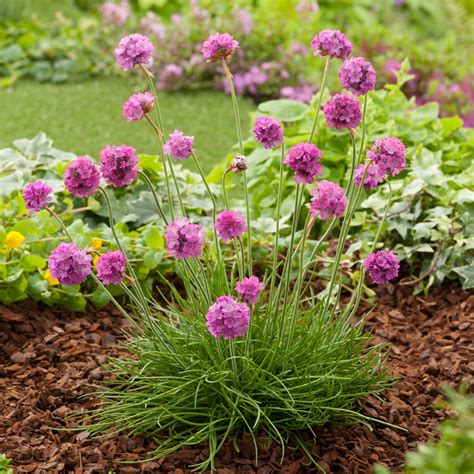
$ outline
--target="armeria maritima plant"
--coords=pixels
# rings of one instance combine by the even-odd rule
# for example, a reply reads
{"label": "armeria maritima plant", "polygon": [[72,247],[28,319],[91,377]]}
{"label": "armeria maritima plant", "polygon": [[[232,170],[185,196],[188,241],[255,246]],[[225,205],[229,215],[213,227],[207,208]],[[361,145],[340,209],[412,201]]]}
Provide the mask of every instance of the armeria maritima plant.
{"label": "armeria maritima plant", "polygon": [[[61,244],[51,255],[49,266],[52,275],[65,285],[79,284],[90,275],[125,316],[133,322],[135,331],[126,345],[132,356],[112,360],[108,366],[114,377],[96,394],[102,401],[101,409],[91,413],[87,421],[91,433],[148,434],[159,444],[150,457],[161,457],[183,446],[204,443],[208,445],[208,457],[194,468],[214,470],[214,458],[227,437],[247,432],[253,437],[258,457],[256,435],[263,432],[284,447],[291,437],[303,446],[300,430],[319,426],[371,421],[359,411],[361,398],[382,391],[388,384],[382,347],[370,345],[370,337],[360,325],[350,324],[361,299],[366,270],[374,283],[386,283],[398,275],[399,262],[392,251],[375,251],[383,220],[364,263],[360,265],[360,278],[349,299],[342,302],[341,258],[352,220],[364,188],[373,188],[401,171],[405,164],[405,146],[392,136],[378,140],[368,149],[364,163],[367,93],[373,86],[375,74],[370,63],[361,58],[348,59],[353,46],[341,32],[325,30],[315,37],[312,44],[315,54],[326,58],[324,77],[308,142],[295,143],[286,151],[283,123],[271,117],[258,117],[253,132],[263,147],[281,152],[271,267],[253,267],[252,219],[246,173],[252,163],[246,160],[238,107],[229,64],[238,44],[228,33],[212,35],[203,45],[203,60],[213,67],[219,62],[229,83],[236,122],[238,154],[222,175],[222,203],[208,183],[193,149],[193,137],[176,130],[170,134],[165,130],[153,77],[147,67],[153,50],[150,40],[138,34],[122,39],[116,51],[118,64],[125,70],[140,67],[151,90],[131,97],[124,106],[124,116],[131,121],[146,119],[156,137],[166,191],[161,195],[145,172],[140,169],[135,149],[127,145],[107,146],[101,151],[99,167],[88,157],[79,158],[66,169],[65,187],[80,200],[99,191],[108,210],[116,248],[98,256],[102,249],[79,249],[51,205],[51,189],[41,181],[27,186],[24,195],[27,207],[34,211],[44,208],[58,221],[71,242]],[[137,178],[149,185],[161,222],[169,258],[174,259],[182,290],[166,280],[153,294],[141,286],[116,231],[109,192],[100,182],[113,188],[131,186]],[[346,182],[341,185],[320,178],[324,171],[321,161],[325,153],[314,144],[329,64],[343,59],[342,85],[357,96],[342,93],[329,99],[323,109],[329,128],[346,129],[352,144],[352,160]],[[189,159],[197,166],[212,205],[212,225],[202,229],[187,212],[175,177],[174,161]],[[335,232],[338,238],[329,282],[322,294],[316,294],[308,275],[325,240]],[[296,186],[293,215],[285,245],[287,254],[281,259],[280,224],[285,166],[292,171]],[[226,185],[228,178],[241,179],[244,209],[230,209]],[[308,238],[317,219],[324,230],[314,245],[308,246]],[[129,300],[128,306],[116,300],[118,285]],[[298,220],[307,214],[303,232],[298,232]],[[96,253],[92,267],[90,252]]]}

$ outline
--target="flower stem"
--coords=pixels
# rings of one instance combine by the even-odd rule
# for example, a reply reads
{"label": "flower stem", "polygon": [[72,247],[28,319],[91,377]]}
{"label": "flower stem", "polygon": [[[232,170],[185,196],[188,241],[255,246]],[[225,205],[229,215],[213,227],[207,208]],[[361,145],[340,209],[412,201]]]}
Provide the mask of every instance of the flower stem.
{"label": "flower stem", "polygon": [[321,86],[319,93],[318,101],[317,105],[315,118],[313,124],[309,138],[308,143],[312,143],[314,135],[317,129],[317,124],[320,112],[322,98],[324,91],[329,70],[331,57],[328,55],[326,59]]}
{"label": "flower stem", "polygon": [[139,171],[138,173],[143,179],[147,185],[150,190],[152,194],[158,211],[166,226],[167,224],[168,226],[168,221],[159,201],[158,197],[154,188],[154,186],[149,177],[143,171]]}

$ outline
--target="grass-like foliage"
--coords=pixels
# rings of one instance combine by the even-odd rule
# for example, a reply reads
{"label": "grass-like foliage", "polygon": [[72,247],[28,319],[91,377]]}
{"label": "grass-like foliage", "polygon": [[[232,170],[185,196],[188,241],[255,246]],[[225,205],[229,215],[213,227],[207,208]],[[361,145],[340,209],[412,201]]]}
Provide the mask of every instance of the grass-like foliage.
{"label": "grass-like foliage", "polygon": [[[165,184],[157,188],[142,169],[132,146],[107,146],[101,151],[99,168],[88,156],[74,160],[65,171],[64,186],[74,195],[83,199],[99,192],[108,214],[117,249],[103,254],[95,249],[79,250],[61,219],[49,205],[51,188],[42,180],[26,185],[24,192],[25,205],[34,212],[44,208],[57,220],[72,243],[61,243],[49,256],[50,275],[64,285],[79,285],[91,276],[127,318],[133,322],[135,331],[127,344],[131,357],[109,361],[108,369],[113,376],[97,394],[103,405],[87,418],[88,429],[94,434],[109,433],[149,434],[159,442],[153,455],[160,457],[184,445],[205,443],[210,447],[207,459],[194,468],[214,470],[214,458],[227,437],[248,431],[255,438],[262,431],[284,447],[291,436],[304,448],[297,431],[324,425],[371,421],[358,412],[364,396],[378,393],[388,385],[383,348],[372,345],[361,324],[353,323],[362,295],[366,270],[375,283],[385,284],[397,276],[399,264],[394,252],[374,251],[384,222],[383,218],[350,296],[342,302],[341,261],[351,223],[364,187],[370,190],[402,170],[405,165],[405,146],[394,136],[377,140],[362,160],[365,149],[365,117],[368,91],[375,87],[375,73],[370,63],[360,58],[348,59],[342,83],[355,95],[339,94],[326,103],[323,110],[329,127],[347,130],[352,146],[352,161],[345,188],[326,180],[315,180],[322,175],[321,152],[312,141],[316,137],[323,94],[332,59],[347,59],[352,46],[343,33],[323,31],[312,40],[315,53],[326,57],[323,80],[308,141],[286,144],[281,123],[269,115],[256,118],[254,136],[266,148],[281,149],[272,257],[270,268],[254,269],[253,260],[254,243],[245,151],[238,106],[228,60],[239,45],[228,33],[212,35],[203,45],[202,52],[207,62],[220,62],[230,88],[240,150],[222,176],[222,204],[210,187],[193,148],[193,137],[176,130],[167,136],[152,75],[146,66],[154,46],[140,34],[123,37],[116,51],[117,62],[125,71],[139,65],[149,84],[150,92],[130,96],[122,111],[129,122],[146,119],[157,137]],[[166,227],[166,250],[175,260],[181,289],[162,276],[162,285],[152,293],[141,287],[115,227],[113,207],[107,190],[101,186],[101,179],[111,186],[124,188],[140,178],[150,187],[159,217]],[[212,206],[208,229],[193,223],[192,213],[185,207],[173,161],[192,160],[207,190]],[[338,238],[327,288],[318,293],[310,283],[321,246],[336,229]],[[293,170],[296,189],[291,223],[283,226],[284,165]],[[243,212],[229,208],[227,177],[242,177]],[[112,287],[119,285],[131,304],[125,308],[114,298]],[[323,221],[323,234],[308,244],[316,219]],[[306,207],[308,186],[315,183],[311,200]],[[92,273],[90,253],[96,254]],[[305,222],[302,231],[297,231],[300,219]],[[363,95],[363,110],[357,97]],[[360,135],[355,131],[362,123]]]}

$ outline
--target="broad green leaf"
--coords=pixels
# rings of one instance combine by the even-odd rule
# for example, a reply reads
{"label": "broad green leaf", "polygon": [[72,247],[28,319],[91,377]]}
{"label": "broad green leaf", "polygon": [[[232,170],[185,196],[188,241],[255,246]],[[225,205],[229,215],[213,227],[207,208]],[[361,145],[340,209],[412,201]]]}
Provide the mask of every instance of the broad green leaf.
{"label": "broad green leaf", "polygon": [[278,100],[272,100],[259,104],[259,110],[264,113],[268,113],[277,119],[288,122],[293,122],[301,119],[309,112],[309,108],[306,104],[292,100],[286,99],[282,99]]}

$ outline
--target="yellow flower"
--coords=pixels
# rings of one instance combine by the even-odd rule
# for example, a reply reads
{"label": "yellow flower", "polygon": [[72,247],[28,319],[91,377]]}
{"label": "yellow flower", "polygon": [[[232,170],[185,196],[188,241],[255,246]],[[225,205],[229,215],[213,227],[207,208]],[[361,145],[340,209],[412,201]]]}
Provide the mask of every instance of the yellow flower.
{"label": "yellow flower", "polygon": [[97,263],[97,262],[99,259],[99,255],[95,255],[93,258],[93,264],[95,268]]}
{"label": "yellow flower", "polygon": [[59,281],[51,275],[50,271],[48,268],[43,274],[43,279],[47,281],[50,286],[54,286],[59,284]]}
{"label": "yellow flower", "polygon": [[7,233],[5,240],[5,247],[9,250],[16,249],[20,247],[25,239],[24,235],[17,231],[11,231]]}
{"label": "yellow flower", "polygon": [[92,247],[97,250],[101,249],[103,242],[100,238],[92,238],[91,244],[92,242]]}

